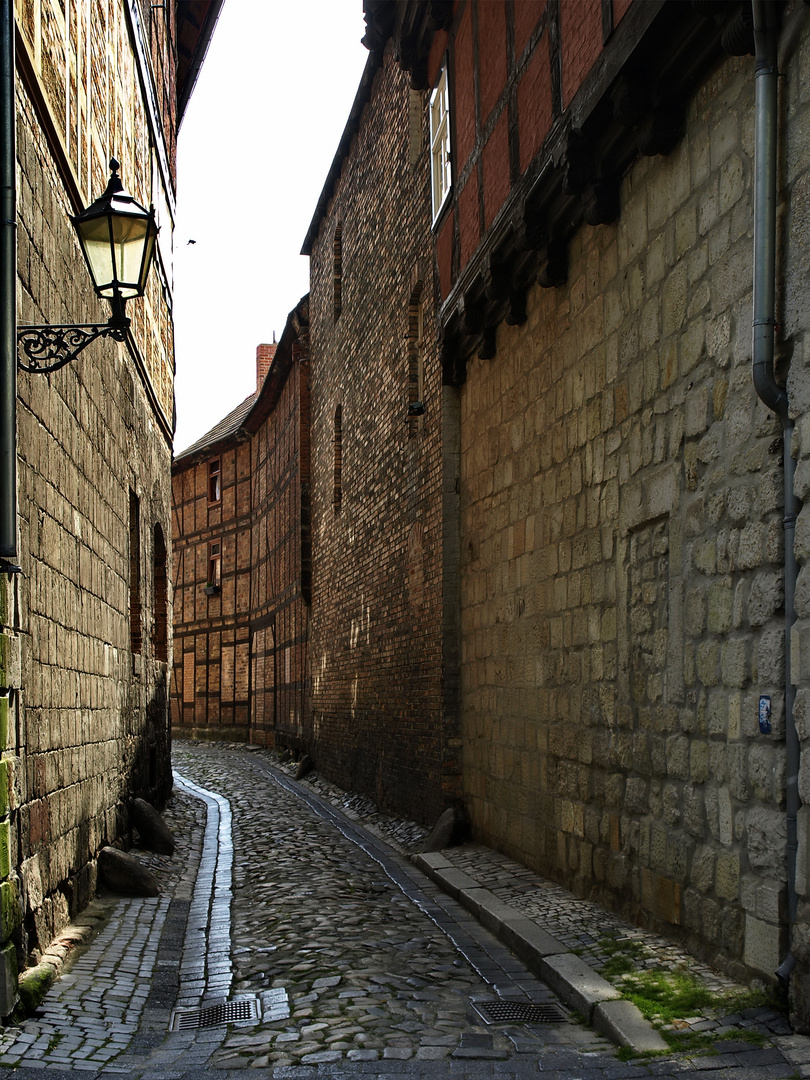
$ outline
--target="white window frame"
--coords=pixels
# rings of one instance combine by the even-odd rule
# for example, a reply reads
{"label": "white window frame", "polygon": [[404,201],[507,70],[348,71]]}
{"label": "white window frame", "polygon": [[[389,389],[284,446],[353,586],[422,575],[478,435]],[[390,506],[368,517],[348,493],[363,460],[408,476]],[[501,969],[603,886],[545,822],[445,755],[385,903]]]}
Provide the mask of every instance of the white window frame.
{"label": "white window frame", "polygon": [[429,107],[431,154],[431,178],[433,221],[438,217],[448,197],[451,185],[450,120],[447,75],[447,63],[442,66],[437,84],[431,95]]}

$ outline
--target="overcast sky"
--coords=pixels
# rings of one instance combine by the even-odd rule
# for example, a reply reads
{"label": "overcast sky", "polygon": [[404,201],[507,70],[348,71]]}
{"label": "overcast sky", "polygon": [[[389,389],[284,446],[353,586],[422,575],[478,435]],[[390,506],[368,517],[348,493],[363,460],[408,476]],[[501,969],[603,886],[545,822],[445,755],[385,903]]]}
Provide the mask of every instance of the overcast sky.
{"label": "overcast sky", "polygon": [[299,253],[349,113],[368,54],[360,42],[364,29],[361,0],[226,0],[180,130],[178,146],[178,204],[175,237],[175,322],[177,421],[175,453],[183,450],[218,422],[255,389],[255,346],[281,335],[289,312],[308,290],[308,259]]}

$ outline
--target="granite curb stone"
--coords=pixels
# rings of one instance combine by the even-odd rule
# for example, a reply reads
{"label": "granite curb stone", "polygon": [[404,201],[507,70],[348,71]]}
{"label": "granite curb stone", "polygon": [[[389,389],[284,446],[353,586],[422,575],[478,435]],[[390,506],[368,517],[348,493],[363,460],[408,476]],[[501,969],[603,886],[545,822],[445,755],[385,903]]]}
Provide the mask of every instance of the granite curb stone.
{"label": "granite curb stone", "polygon": [[595,1028],[605,1034],[620,1046],[628,1047],[637,1053],[648,1053],[652,1052],[665,1053],[669,1051],[668,1045],[664,1039],[643,1016],[635,1004],[628,1000],[621,999],[598,1002],[593,1011],[592,1022]]}
{"label": "granite curb stone", "polygon": [[414,864],[448,894],[454,897],[487,929],[516,953],[532,972],[549,986],[565,1004],[581,1013],[586,1020],[618,1044],[639,1053],[667,1050],[667,1045],[652,1025],[630,1001],[621,1001],[621,992],[596,972],[582,959],[566,949],[563,943],[477,882],[470,874],[455,867],[451,861],[439,853],[425,852],[413,856]]}

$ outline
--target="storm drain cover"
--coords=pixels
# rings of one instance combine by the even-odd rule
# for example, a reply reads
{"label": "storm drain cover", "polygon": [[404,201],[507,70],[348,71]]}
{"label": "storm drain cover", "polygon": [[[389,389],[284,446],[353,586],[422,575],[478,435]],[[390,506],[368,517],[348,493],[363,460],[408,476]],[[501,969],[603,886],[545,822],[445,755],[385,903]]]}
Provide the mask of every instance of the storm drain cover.
{"label": "storm drain cover", "polygon": [[566,1014],[559,1006],[552,1004],[540,1004],[506,1000],[495,1001],[472,1001],[473,1007],[486,1023],[519,1022],[550,1023],[561,1023],[567,1020]]}
{"label": "storm drain cover", "polygon": [[256,1023],[259,1019],[259,1004],[255,997],[239,999],[200,1009],[178,1009],[173,1012],[170,1028],[171,1032],[192,1029],[207,1028],[236,1023]]}

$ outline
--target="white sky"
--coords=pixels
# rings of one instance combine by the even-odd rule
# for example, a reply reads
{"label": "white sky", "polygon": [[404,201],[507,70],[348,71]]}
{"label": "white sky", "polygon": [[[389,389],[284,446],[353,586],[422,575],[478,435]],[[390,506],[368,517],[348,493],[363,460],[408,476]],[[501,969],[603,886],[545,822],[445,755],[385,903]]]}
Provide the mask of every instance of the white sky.
{"label": "white sky", "polygon": [[364,32],[361,0],[226,0],[181,127],[178,145],[178,194],[174,272],[177,427],[174,451],[181,452],[225,416],[255,389],[255,346],[281,336],[289,312],[308,290],[309,259],[299,254],[346,121],[369,53],[359,42]]}

